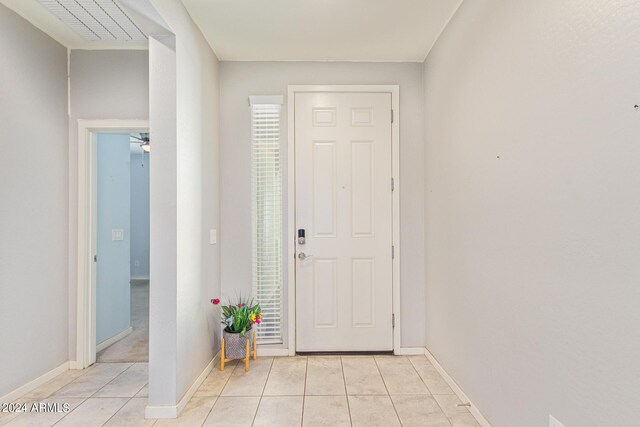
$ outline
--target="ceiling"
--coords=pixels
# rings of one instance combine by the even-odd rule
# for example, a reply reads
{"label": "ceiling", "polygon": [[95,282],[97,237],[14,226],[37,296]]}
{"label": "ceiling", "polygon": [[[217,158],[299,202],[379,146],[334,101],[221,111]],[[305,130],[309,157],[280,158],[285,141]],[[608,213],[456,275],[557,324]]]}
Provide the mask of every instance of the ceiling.
{"label": "ceiling", "polygon": [[[181,0],[220,60],[257,61],[423,61],[444,28],[463,0]],[[147,49],[147,38],[116,0],[0,0],[4,4],[67,47],[73,49]]]}
{"label": "ceiling", "polygon": [[423,61],[449,20],[463,0],[182,0],[195,22],[200,28],[220,60],[294,61],[311,60],[356,61]]}
{"label": "ceiling", "polygon": [[74,49],[146,49],[148,45],[147,38],[125,12],[123,8],[113,0],[0,0],[4,4],[65,46]]}

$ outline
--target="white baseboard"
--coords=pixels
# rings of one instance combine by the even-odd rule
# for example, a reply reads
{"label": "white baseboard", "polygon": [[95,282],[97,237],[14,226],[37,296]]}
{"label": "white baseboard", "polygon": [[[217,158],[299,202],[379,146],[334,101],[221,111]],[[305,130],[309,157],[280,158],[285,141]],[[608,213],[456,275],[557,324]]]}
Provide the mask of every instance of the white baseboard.
{"label": "white baseboard", "polygon": [[289,349],[285,348],[273,348],[265,347],[258,345],[257,348],[257,355],[265,357],[280,357],[289,356]]}
{"label": "white baseboard", "polygon": [[5,403],[11,403],[40,386],[44,384],[69,369],[70,363],[71,362],[67,361],[37,378],[22,386],[8,393],[0,398],[0,402]]}
{"label": "white baseboard", "polygon": [[148,275],[146,276],[134,276],[130,277],[130,280],[149,280],[149,276]]}
{"label": "white baseboard", "polygon": [[157,406],[147,405],[145,409],[145,419],[174,419],[178,417],[177,410],[177,405],[169,406]]}
{"label": "white baseboard", "polygon": [[108,347],[123,338],[132,333],[132,328],[130,325],[130,327],[108,339],[96,345],[96,353]]}
{"label": "white baseboard", "polygon": [[466,395],[449,374],[444,369],[426,347],[424,349],[424,353],[425,355],[458,397],[463,403],[468,402],[470,405],[469,410],[470,412],[482,427],[491,427],[491,425],[488,421],[482,414],[478,408]]}
{"label": "white baseboard", "polygon": [[145,419],[173,419],[177,418],[214,367],[219,360],[220,353],[218,352],[205,368],[180,400],[177,405],[165,406],[157,406],[147,405],[145,409]]}
{"label": "white baseboard", "polygon": [[405,356],[414,355],[421,355],[425,354],[425,348],[423,347],[401,347],[398,352],[395,352],[395,355],[401,355]]}

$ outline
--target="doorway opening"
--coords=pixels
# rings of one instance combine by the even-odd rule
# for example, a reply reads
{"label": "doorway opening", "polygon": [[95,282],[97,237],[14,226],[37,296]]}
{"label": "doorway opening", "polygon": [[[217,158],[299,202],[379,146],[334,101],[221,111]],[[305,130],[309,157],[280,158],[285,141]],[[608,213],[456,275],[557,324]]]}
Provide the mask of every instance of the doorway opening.
{"label": "doorway opening", "polygon": [[96,362],[148,362],[149,325],[149,193],[150,141],[147,133],[98,133],[97,134],[97,197],[96,306]]}
{"label": "doorway opening", "polygon": [[78,253],[77,358],[73,368],[82,369],[96,362],[148,362],[149,320],[149,233],[150,145],[147,121],[100,121],[90,122],[79,120],[78,155],[79,167],[78,186],[78,220],[79,232]]}

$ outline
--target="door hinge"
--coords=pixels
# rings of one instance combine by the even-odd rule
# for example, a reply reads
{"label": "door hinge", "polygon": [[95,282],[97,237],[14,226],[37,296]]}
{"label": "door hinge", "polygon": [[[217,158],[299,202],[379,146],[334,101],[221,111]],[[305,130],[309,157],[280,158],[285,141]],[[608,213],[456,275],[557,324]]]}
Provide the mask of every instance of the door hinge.
{"label": "door hinge", "polygon": [[396,258],[395,257],[395,246],[392,245],[392,259]]}
{"label": "door hinge", "polygon": [[97,255],[94,255],[93,260],[95,262],[97,262]]}
{"label": "door hinge", "polygon": [[395,328],[395,314],[392,313],[392,328]]}
{"label": "door hinge", "polygon": [[395,184],[393,176],[391,179],[391,191],[393,192],[395,188]]}
{"label": "door hinge", "polygon": [[391,113],[391,123],[395,122],[394,121],[394,111],[392,108]]}

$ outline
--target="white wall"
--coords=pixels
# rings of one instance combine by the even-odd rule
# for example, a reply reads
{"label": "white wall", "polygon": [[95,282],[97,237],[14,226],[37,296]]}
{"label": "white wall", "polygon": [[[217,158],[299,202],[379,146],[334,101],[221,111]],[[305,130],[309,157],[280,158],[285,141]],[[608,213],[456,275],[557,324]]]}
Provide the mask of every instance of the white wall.
{"label": "white wall", "polygon": [[[130,255],[131,235],[131,162],[130,139],[128,134],[97,133],[97,212],[96,239],[98,260],[96,271],[96,345],[101,343],[128,329],[131,325]],[[123,230],[123,240],[113,240],[112,233],[114,229]]]}
{"label": "white wall", "polygon": [[130,171],[131,177],[131,248],[130,256],[131,278],[136,279],[148,279],[149,275],[149,258],[150,242],[149,237],[150,233],[149,224],[149,184],[150,154],[144,153],[138,144],[133,144],[131,150],[130,159],[131,167]]}
{"label": "white wall", "polygon": [[175,47],[167,46],[154,38],[150,38],[149,52],[150,62],[150,137],[153,141],[154,168],[150,170],[150,283],[154,283],[150,295],[149,375],[149,406],[174,406],[177,400],[176,382],[177,378],[177,243],[177,217],[176,200],[177,196],[176,127],[176,68]]}
{"label": "white wall", "polygon": [[[246,294],[251,292],[251,160],[249,95],[285,95],[282,122],[282,146],[283,184],[287,183],[287,116],[286,103],[287,85],[300,84],[400,84],[400,121],[401,237],[402,346],[424,346],[424,258],[423,217],[424,204],[423,179],[423,124],[422,65],[417,63],[275,62],[221,62],[221,139],[222,209],[222,273],[223,295],[233,297],[241,290]],[[285,221],[283,230],[287,231],[286,190],[283,190],[283,217]],[[283,347],[287,347],[286,312]],[[285,246],[284,261],[290,259]],[[285,304],[286,308],[286,278],[285,274]]]}
{"label": "white wall", "polygon": [[69,231],[68,237],[69,253],[68,261],[69,275],[69,358],[75,361],[76,355],[77,248],[77,179],[78,175],[77,164],[78,130],[77,119],[149,119],[149,68],[148,51],[102,50],[72,50],[70,54],[70,104],[68,157],[69,177],[68,193],[69,209]]}
{"label": "white wall", "polygon": [[4,6],[0,6],[0,186],[0,397],[68,361],[68,304],[67,251],[68,228],[67,163],[68,150],[67,105],[67,53],[65,48]]}
{"label": "white wall", "polygon": [[640,103],[640,4],[635,0],[608,1],[582,0],[517,2],[486,0],[464,2],[428,57],[425,65],[426,169],[426,221],[427,347],[495,426],[547,426],[549,413],[568,426],[638,426],[640,377],[640,262],[640,115],[632,106]]}
{"label": "white wall", "polygon": [[[150,46],[151,62],[151,131],[153,166],[151,173],[151,288],[159,287],[157,294],[151,293],[150,387],[149,406],[170,406],[176,404],[212,359],[219,346],[220,339],[219,314],[208,301],[220,293],[219,245],[209,245],[209,229],[219,229],[218,138],[218,60],[181,3],[175,0],[158,0],[153,3],[175,37],[160,37],[165,44],[153,38]],[[157,243],[165,240],[175,248],[156,251]],[[161,330],[170,320],[173,330]],[[160,237],[159,233],[169,233],[169,237]],[[162,207],[170,208],[167,213],[161,212]],[[156,99],[164,105],[155,104]]]}

